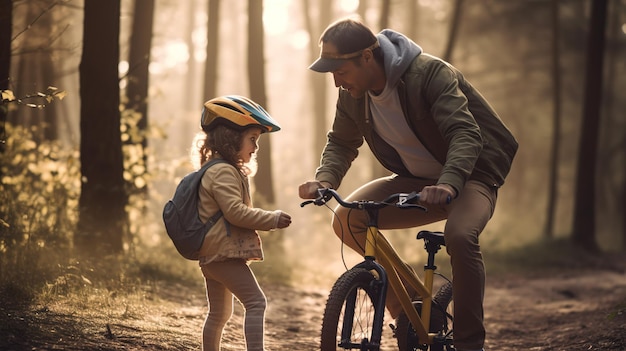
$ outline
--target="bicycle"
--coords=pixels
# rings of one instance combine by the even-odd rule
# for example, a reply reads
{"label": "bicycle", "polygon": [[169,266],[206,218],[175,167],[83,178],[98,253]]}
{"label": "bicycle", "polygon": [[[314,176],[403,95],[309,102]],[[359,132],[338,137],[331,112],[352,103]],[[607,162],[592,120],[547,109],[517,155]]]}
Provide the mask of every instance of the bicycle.
{"label": "bicycle", "polygon": [[[368,226],[365,243],[364,260],[346,271],[335,282],[328,296],[323,317],[321,335],[321,351],[343,350],[380,350],[382,333],[384,321],[385,303],[387,291],[390,286],[399,298],[403,310],[395,321],[396,325],[392,328],[400,351],[428,350],[435,351],[454,351],[452,326],[453,316],[446,310],[452,300],[452,281],[438,273],[446,282],[432,295],[436,268],[435,263],[435,255],[445,243],[442,232],[420,231],[416,239],[423,239],[425,243],[424,247],[428,254],[423,280],[409,267],[402,261],[396,251],[378,230],[378,211],[387,206],[393,206],[404,209],[420,209],[426,211],[419,203],[419,192],[392,194],[384,201],[370,201],[366,200],[349,202],[344,201],[336,191],[324,188],[318,190],[317,199],[301,202],[301,208],[311,203],[321,207],[333,198],[343,207],[365,211],[368,215]],[[407,292],[406,286],[412,287],[420,296],[414,301]]]}

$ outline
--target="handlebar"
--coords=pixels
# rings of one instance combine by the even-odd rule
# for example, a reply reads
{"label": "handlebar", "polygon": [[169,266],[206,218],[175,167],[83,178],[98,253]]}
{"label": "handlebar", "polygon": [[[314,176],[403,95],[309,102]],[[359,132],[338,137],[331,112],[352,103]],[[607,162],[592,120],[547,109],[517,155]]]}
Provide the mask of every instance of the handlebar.
{"label": "handlebar", "polygon": [[348,208],[364,210],[379,209],[389,206],[405,209],[414,209],[416,208],[424,211],[428,210],[423,206],[418,204],[420,198],[420,194],[414,191],[410,193],[398,193],[388,196],[385,200],[381,201],[361,200],[349,202],[344,201],[341,197],[335,190],[328,188],[321,188],[317,190],[318,195],[316,199],[302,202],[300,206],[303,207],[310,204],[315,204],[316,206],[320,206],[324,205],[333,198],[342,206]]}

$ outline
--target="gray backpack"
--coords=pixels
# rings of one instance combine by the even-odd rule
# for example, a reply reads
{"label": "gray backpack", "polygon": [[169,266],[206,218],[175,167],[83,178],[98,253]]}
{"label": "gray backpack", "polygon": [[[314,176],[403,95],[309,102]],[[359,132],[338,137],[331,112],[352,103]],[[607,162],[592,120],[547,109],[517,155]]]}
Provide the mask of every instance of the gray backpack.
{"label": "gray backpack", "polygon": [[199,196],[199,189],[202,177],[208,168],[217,163],[227,161],[223,159],[218,158],[207,161],[199,170],[187,174],[179,183],[172,198],[165,204],[163,212],[163,219],[166,229],[168,235],[181,255],[187,259],[192,260],[199,260],[198,252],[202,245],[206,234],[211,227],[221,218],[223,212],[219,211],[214,215],[205,223],[200,220],[198,208]]}

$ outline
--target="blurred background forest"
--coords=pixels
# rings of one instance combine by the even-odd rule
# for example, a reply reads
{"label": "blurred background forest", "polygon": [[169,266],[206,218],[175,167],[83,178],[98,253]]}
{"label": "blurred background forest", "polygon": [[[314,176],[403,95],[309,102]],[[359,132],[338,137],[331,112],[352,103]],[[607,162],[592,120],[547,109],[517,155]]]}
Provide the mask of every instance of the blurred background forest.
{"label": "blurred background forest", "polygon": [[[221,94],[243,94],[262,104],[280,123],[283,131],[262,137],[258,172],[254,179],[255,205],[268,209],[282,208],[294,217],[292,226],[282,231],[263,234],[267,257],[262,269],[278,279],[305,279],[313,283],[342,266],[340,257],[350,260],[329,228],[330,212],[325,208],[301,207],[296,186],[312,177],[333,116],[336,94],[331,77],[306,70],[319,53],[318,38],[325,27],[337,18],[358,13],[375,32],[387,27],[405,33],[426,51],[450,61],[484,94],[517,138],[521,146],[506,184],[501,190],[496,215],[481,237],[484,251],[506,251],[548,240],[571,243],[600,254],[626,251],[626,159],[626,0],[477,0],[319,0],[110,0],[104,1],[0,0],[0,129],[0,285],[34,286],[75,272],[84,284],[93,268],[104,261],[111,272],[111,262],[149,274],[180,274],[182,265],[198,278],[196,264],[178,257],[165,232],[161,218],[162,205],[172,195],[178,179],[193,169],[189,154],[192,138],[199,129],[200,110],[204,101]],[[364,146],[339,191],[344,195],[368,180],[384,173]],[[388,233],[404,256],[415,258],[415,230]],[[311,276],[296,270],[320,259],[327,264]]]}

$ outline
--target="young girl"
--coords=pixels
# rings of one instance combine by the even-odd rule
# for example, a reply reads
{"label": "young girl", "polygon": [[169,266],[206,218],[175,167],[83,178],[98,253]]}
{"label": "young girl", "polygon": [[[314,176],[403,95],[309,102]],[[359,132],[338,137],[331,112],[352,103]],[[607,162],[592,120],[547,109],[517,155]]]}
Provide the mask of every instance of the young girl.
{"label": "young girl", "polygon": [[251,260],[263,260],[263,253],[260,238],[256,230],[266,231],[289,226],[291,222],[290,215],[279,210],[268,211],[252,207],[249,177],[256,164],[255,154],[258,148],[258,141],[261,133],[278,131],[280,127],[262,107],[251,100],[240,96],[224,96],[209,100],[204,105],[201,120],[203,132],[199,134],[203,140],[196,141],[198,156],[201,165],[211,158],[221,158],[226,161],[214,165],[207,170],[201,181],[199,212],[202,220],[206,221],[220,209],[224,214],[208,232],[200,251],[199,265],[205,278],[209,312],[204,324],[202,350],[207,351],[219,351],[223,329],[233,312],[234,296],[240,301],[245,309],[244,328],[245,339],[248,351],[264,351],[264,322],[266,298],[248,264]]}

